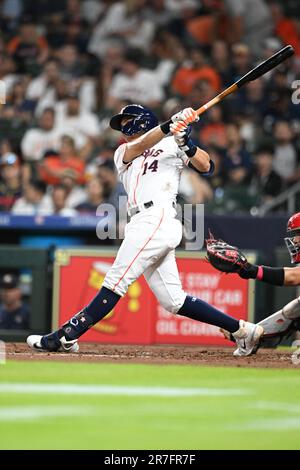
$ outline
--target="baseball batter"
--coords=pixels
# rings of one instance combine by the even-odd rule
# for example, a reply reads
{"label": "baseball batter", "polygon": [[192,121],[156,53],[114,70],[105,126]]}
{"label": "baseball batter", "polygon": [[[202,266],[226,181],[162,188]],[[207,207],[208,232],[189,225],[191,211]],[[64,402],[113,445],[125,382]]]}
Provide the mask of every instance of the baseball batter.
{"label": "baseball batter", "polygon": [[190,124],[198,120],[196,112],[191,108],[187,108],[175,115],[168,121],[160,125],[152,111],[142,106],[135,104],[126,106],[116,115],[111,118],[110,125],[113,129],[120,131],[126,141],[116,150],[114,158],[118,173],[128,195],[128,211],[130,220],[125,229],[125,237],[121,245],[114,263],[105,278],[101,289],[91,302],[56,331],[44,336],[32,335],[27,338],[28,345],[35,349],[45,351],[79,351],[77,339],[109,313],[126,293],[128,288],[142,273],[160,303],[167,311],[223,328],[232,334],[237,344],[236,355],[249,355],[257,345],[263,333],[262,327],[226,315],[200,299],[187,295],[182,289],[175,258],[175,249],[182,239],[182,225],[176,217],[176,198],[182,170],[185,164],[205,176],[212,175],[215,166],[207,153],[196,146],[190,137]]}

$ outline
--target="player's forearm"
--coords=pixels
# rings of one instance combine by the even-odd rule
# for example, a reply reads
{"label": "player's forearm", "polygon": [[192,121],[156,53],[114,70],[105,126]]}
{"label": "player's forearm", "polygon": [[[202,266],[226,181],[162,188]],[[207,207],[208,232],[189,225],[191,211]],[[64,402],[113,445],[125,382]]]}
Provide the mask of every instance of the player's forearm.
{"label": "player's forearm", "polygon": [[283,268],[275,268],[266,266],[256,265],[252,264],[247,261],[238,273],[242,278],[247,279],[253,279],[267,283],[272,285],[283,286],[285,281],[284,270]]}
{"label": "player's forearm", "polygon": [[283,286],[296,286],[300,285],[300,268],[288,268],[261,266],[252,265],[249,263],[248,271],[249,273],[249,277],[266,283],[272,285]]}
{"label": "player's forearm", "polygon": [[190,161],[194,168],[200,172],[203,173],[209,172],[210,168],[210,159],[209,154],[205,151],[197,147],[197,150],[194,156],[190,158]]}
{"label": "player's forearm", "polygon": [[166,133],[162,131],[161,126],[157,126],[139,137],[132,142],[127,143],[125,153],[123,159],[124,163],[128,163],[133,160],[137,157],[141,155],[144,151],[152,147],[157,144],[160,140],[166,136]]}
{"label": "player's forearm", "polygon": [[287,286],[296,286],[300,285],[300,267],[293,268],[289,268],[285,267],[284,270],[284,285]]}

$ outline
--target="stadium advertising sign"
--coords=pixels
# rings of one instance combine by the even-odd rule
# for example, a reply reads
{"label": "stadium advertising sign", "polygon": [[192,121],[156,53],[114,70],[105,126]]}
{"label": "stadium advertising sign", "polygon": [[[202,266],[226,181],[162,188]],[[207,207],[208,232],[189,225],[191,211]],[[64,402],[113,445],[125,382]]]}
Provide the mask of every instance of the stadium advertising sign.
{"label": "stadium advertising sign", "polygon": [[[126,295],[109,315],[93,327],[83,336],[82,341],[116,344],[194,344],[229,345],[216,327],[199,322],[167,312],[158,303],[143,277],[141,277],[131,285]],[[106,273],[114,261],[115,253],[102,250],[93,251],[89,250],[69,249],[56,251],[56,255],[54,275],[54,310],[53,327],[63,323],[68,320],[71,312],[80,311],[95,295],[101,286]],[[252,315],[253,303],[253,285],[237,276],[226,276],[219,273],[206,261],[201,253],[190,258],[185,253],[177,255],[177,262],[184,290],[191,295],[194,295],[237,318],[250,319]]]}

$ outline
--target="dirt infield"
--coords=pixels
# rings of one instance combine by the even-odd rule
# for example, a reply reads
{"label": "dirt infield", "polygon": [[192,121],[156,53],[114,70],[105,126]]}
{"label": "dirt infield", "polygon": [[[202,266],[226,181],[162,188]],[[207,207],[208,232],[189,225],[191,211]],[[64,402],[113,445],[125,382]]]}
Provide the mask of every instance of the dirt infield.
{"label": "dirt infield", "polygon": [[80,343],[80,353],[76,354],[56,353],[44,353],[31,351],[25,343],[7,343],[7,360],[14,360],[65,361],[126,363],[173,364],[188,364],[204,366],[220,366],[243,367],[266,368],[300,368],[292,363],[291,357],[292,351],[288,350],[260,349],[257,354],[249,357],[241,358],[236,358],[232,356],[233,348],[217,348],[193,346],[151,345],[153,346],[113,345],[104,345],[85,343]]}

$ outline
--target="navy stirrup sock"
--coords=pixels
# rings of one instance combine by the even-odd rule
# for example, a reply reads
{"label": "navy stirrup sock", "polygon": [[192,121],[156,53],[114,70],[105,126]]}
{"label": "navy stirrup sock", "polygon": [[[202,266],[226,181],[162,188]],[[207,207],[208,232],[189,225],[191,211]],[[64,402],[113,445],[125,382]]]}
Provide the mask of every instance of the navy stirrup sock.
{"label": "navy stirrup sock", "polygon": [[119,295],[103,286],[90,303],[90,304],[74,316],[58,330],[42,337],[41,344],[46,349],[53,351],[57,351],[61,345],[60,340],[64,335],[67,340],[73,340],[78,338],[85,333],[88,329],[106,316],[114,307],[121,298]]}
{"label": "navy stirrup sock", "polygon": [[213,307],[209,304],[195,297],[187,295],[185,301],[183,305],[177,313],[177,314],[185,316],[190,318],[196,320],[209,324],[217,326],[226,330],[232,333],[237,331],[239,328],[239,321],[232,317],[227,315]]}

